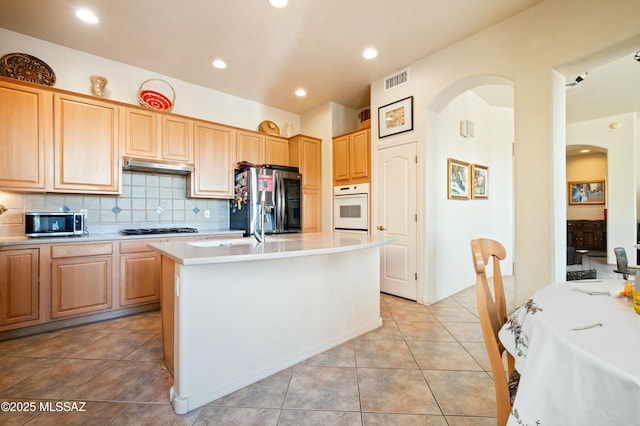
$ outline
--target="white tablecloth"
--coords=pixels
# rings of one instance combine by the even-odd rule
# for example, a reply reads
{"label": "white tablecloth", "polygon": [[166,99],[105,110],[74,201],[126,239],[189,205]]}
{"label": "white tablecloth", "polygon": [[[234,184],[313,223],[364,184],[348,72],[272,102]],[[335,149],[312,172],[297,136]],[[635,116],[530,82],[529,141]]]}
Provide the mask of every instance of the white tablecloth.
{"label": "white tablecloth", "polygon": [[[640,425],[640,316],[634,311],[631,299],[589,294],[573,287],[600,286],[615,293],[623,288],[624,282],[620,279],[597,282],[575,282],[555,284],[542,289],[529,301],[515,311],[500,331],[499,337],[507,350],[516,357],[516,369],[522,374],[508,425],[595,425]],[[598,323],[603,325],[581,330],[572,329]]]}

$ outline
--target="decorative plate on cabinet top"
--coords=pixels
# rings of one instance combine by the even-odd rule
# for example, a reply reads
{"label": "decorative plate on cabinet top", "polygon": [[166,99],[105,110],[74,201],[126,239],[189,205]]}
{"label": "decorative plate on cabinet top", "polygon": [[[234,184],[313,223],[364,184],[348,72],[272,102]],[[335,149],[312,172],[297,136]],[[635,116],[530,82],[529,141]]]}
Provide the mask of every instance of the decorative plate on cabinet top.
{"label": "decorative plate on cabinet top", "polygon": [[43,61],[33,56],[22,53],[11,53],[3,56],[0,60],[0,75],[19,80],[49,86],[54,86],[56,81],[56,76],[52,69]]}
{"label": "decorative plate on cabinet top", "polygon": [[261,122],[259,126],[259,131],[263,133],[271,134],[276,135],[280,135],[280,130],[278,126],[273,122],[268,120],[264,120],[266,121]]}

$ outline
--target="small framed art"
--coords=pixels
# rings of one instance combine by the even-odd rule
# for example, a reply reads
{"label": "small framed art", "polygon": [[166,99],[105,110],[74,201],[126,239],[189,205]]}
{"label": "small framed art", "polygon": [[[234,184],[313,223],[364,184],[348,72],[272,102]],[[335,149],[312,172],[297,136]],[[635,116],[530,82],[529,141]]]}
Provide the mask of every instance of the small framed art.
{"label": "small framed art", "polygon": [[569,205],[590,205],[605,204],[605,180],[600,180],[598,181],[582,181],[568,182],[568,191]]}
{"label": "small framed art", "polygon": [[476,164],[472,164],[471,169],[471,176],[473,183],[473,189],[471,193],[472,199],[488,199],[488,167]]}
{"label": "small framed art", "polygon": [[413,130],[413,96],[411,96],[401,100],[388,104],[378,108],[379,117],[378,118],[379,138],[382,138],[396,134]]}
{"label": "small framed art", "polygon": [[469,167],[469,163],[449,158],[448,161],[447,175],[448,189],[448,199],[459,199],[464,200],[469,199],[469,179],[468,175]]}

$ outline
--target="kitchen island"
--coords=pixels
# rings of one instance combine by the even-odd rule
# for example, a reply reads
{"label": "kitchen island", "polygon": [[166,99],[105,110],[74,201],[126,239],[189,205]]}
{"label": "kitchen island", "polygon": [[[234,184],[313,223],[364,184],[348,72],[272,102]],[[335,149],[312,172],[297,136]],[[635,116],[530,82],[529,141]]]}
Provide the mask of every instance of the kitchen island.
{"label": "kitchen island", "polygon": [[381,326],[379,300],[380,246],[392,241],[375,238],[365,234],[319,233],[267,237],[262,244],[251,238],[222,241],[168,242],[149,245],[162,254],[162,297],[163,349],[166,365],[175,378],[169,397],[176,413],[183,414],[331,348]]}

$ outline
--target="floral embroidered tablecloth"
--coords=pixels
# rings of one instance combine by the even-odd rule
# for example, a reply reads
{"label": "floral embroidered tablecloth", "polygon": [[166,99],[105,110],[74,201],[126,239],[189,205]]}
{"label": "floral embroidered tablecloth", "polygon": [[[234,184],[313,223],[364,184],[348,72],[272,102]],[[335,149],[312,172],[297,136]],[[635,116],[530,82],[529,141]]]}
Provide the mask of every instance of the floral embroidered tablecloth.
{"label": "floral embroidered tablecloth", "polygon": [[[593,295],[580,290],[583,284],[559,283],[541,289],[529,300],[512,313],[498,335],[505,348],[516,358],[516,367],[521,377],[508,425],[595,425],[640,425],[640,315],[636,314],[629,299],[604,295]],[[602,288],[623,287],[623,280],[603,280]]]}

